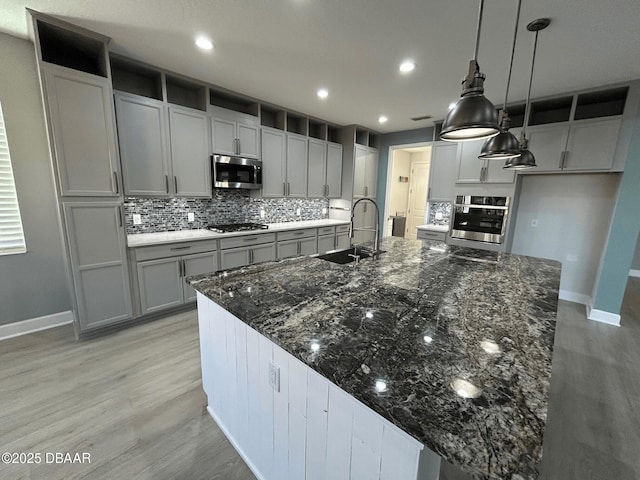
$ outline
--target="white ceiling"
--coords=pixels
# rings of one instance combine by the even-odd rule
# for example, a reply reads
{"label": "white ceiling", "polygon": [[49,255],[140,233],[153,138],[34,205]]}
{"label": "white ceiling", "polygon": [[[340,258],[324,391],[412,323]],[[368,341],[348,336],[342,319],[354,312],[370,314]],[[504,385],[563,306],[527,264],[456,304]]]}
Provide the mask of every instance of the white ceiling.
{"label": "white ceiling", "polygon": [[[473,53],[478,2],[469,0],[66,0],[1,0],[0,31],[27,38],[26,6],[112,37],[112,51],[338,124],[357,124],[383,132],[431,126],[431,121],[412,122],[409,117],[431,115],[436,119],[444,117],[449,104],[460,96],[460,84]],[[550,16],[552,24],[540,34],[532,96],[543,96],[639,78],[640,0],[523,0],[510,100],[525,99],[533,36],[524,26],[533,19]],[[503,101],[517,0],[487,0],[478,61],[486,77],[486,95],[497,105]],[[197,50],[192,41],[196,33],[208,33],[217,46],[212,54]],[[409,56],[418,63],[415,72],[405,76],[398,73],[398,64]],[[317,88],[326,87],[331,94],[324,102],[315,97]],[[390,119],[382,127],[376,120],[382,113]]]}

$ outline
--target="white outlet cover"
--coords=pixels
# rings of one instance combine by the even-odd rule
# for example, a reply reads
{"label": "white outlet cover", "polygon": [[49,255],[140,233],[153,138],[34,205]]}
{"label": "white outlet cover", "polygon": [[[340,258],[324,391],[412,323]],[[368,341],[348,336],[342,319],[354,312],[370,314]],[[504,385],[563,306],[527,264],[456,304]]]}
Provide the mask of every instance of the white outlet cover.
{"label": "white outlet cover", "polygon": [[265,211],[266,210],[262,209],[260,211],[260,216],[263,220],[265,217]]}
{"label": "white outlet cover", "polygon": [[301,210],[299,207],[297,210],[297,215],[300,216],[301,214]]}
{"label": "white outlet cover", "polygon": [[326,214],[327,212],[327,208],[322,208],[322,214]]}
{"label": "white outlet cover", "polygon": [[435,218],[436,220],[440,220],[444,217],[443,216],[442,212],[436,212],[435,214]]}
{"label": "white outlet cover", "polygon": [[188,212],[188,221],[191,222],[195,221],[195,216],[193,212]]}
{"label": "white outlet cover", "polygon": [[133,224],[135,225],[139,225],[142,223],[141,220],[141,215],[139,214],[133,214]]}

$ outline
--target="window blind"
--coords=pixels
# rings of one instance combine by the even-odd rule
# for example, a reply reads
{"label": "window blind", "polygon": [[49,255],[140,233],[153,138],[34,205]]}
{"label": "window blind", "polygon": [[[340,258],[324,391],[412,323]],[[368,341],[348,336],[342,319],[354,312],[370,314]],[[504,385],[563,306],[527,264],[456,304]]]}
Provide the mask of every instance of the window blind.
{"label": "window blind", "polygon": [[3,114],[1,103],[0,106],[0,255],[26,252],[26,248],[16,191]]}

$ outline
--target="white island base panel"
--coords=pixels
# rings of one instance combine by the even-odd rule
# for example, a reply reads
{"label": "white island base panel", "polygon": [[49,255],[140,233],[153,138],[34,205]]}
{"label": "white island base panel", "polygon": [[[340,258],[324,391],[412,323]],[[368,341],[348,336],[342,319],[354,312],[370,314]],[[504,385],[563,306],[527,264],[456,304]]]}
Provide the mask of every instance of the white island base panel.
{"label": "white island base panel", "polygon": [[[206,297],[198,292],[198,310],[203,386],[208,398],[207,410],[257,478],[261,480],[314,480],[365,479],[398,480],[438,480],[440,467],[440,457],[391,423]],[[271,386],[270,367],[274,363],[279,371],[279,389]]]}

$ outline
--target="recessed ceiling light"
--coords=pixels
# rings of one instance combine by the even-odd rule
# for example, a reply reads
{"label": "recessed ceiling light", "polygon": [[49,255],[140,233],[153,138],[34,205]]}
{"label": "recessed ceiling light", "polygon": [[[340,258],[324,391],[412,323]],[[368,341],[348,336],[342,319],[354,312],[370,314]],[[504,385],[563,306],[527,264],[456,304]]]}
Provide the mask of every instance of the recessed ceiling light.
{"label": "recessed ceiling light", "polygon": [[401,73],[408,73],[412,72],[415,68],[416,67],[416,63],[412,60],[405,60],[400,64],[399,69]]}
{"label": "recessed ceiling light", "polygon": [[327,89],[322,88],[317,91],[317,96],[321,99],[325,99],[328,97],[329,93]]}
{"label": "recessed ceiling light", "polygon": [[213,48],[213,42],[208,38],[204,36],[200,36],[196,38],[195,43],[200,49],[207,50],[212,50]]}
{"label": "recessed ceiling light", "polygon": [[388,118],[386,116],[382,115],[378,117],[378,122],[382,124],[387,122],[388,120]]}

